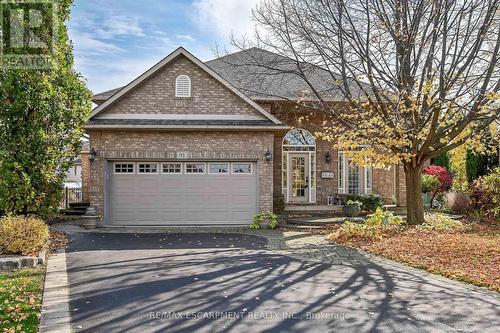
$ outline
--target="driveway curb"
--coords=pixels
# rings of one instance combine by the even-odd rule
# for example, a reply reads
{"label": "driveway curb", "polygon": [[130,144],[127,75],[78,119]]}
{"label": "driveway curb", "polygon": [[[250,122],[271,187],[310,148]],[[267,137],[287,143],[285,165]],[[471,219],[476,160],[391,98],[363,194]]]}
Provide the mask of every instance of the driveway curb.
{"label": "driveway curb", "polygon": [[48,260],[45,281],[41,313],[39,333],[71,333],[70,324],[69,299],[69,289],[66,265],[66,252],[62,250],[51,255]]}

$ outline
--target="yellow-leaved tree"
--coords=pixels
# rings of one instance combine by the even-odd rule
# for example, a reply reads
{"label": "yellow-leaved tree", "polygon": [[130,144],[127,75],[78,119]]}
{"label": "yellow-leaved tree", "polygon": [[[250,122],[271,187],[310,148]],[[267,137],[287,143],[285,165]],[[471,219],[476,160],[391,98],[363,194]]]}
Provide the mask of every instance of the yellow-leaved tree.
{"label": "yellow-leaved tree", "polygon": [[292,99],[287,96],[280,96],[313,113],[323,113],[328,119],[317,134],[343,150],[349,151],[358,165],[369,162],[378,167],[400,164],[404,167],[406,182],[407,221],[410,225],[424,223],[424,212],[421,194],[421,172],[425,163],[431,159],[465,144],[474,146],[485,129],[499,117],[500,68],[499,64],[500,30],[499,0],[349,0],[312,1],[306,0],[263,0],[253,12],[257,26],[255,39],[235,40],[234,44],[244,50],[252,46],[265,48],[281,56],[260,58],[248,56],[246,61],[255,66],[255,73],[245,73],[257,80],[261,73],[279,78],[281,74],[294,74],[304,82],[307,88],[300,99]]}

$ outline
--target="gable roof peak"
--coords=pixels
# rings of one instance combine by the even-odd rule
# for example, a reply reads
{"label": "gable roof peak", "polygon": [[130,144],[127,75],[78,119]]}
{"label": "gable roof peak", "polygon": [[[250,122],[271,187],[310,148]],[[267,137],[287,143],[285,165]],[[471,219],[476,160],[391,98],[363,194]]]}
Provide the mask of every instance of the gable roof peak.
{"label": "gable roof peak", "polygon": [[282,122],[265,110],[265,109],[239,90],[233,85],[188,51],[184,47],[180,46],[166,57],[130,83],[119,90],[103,103],[96,107],[92,112],[90,116],[90,119],[106,109],[143,82],[162,69],[168,64],[180,55],[182,55],[199,67],[219,82],[254,108],[265,117],[277,125],[282,125]]}

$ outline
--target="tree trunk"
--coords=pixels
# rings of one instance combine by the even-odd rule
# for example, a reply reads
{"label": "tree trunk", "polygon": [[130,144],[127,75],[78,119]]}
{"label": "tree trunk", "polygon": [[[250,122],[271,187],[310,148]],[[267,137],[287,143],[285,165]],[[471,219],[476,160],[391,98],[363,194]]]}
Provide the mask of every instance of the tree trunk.
{"label": "tree trunk", "polygon": [[405,171],[406,183],[406,194],[407,216],[407,221],[408,225],[416,225],[424,223],[424,209],[422,197],[422,166],[415,167],[410,164],[405,164],[404,167]]}

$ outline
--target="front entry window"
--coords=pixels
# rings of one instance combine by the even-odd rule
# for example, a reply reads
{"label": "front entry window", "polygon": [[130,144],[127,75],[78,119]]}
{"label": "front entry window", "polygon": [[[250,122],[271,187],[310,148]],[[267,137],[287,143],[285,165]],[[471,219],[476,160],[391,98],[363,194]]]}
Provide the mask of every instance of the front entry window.
{"label": "front entry window", "polygon": [[348,194],[358,194],[359,192],[359,167],[355,165],[350,161],[348,163]]}
{"label": "front entry window", "polygon": [[316,144],[314,136],[309,132],[303,129],[293,129],[283,138],[282,175],[282,189],[287,203],[314,203],[316,194]]}
{"label": "front entry window", "polygon": [[301,201],[307,199],[308,177],[306,171],[306,156],[291,156],[291,172],[292,200]]}
{"label": "front entry window", "polygon": [[284,137],[283,144],[285,146],[289,146],[289,147],[293,146],[298,147],[315,147],[315,140],[313,135],[307,131],[306,131],[302,129],[294,129],[287,133],[288,134]]}

